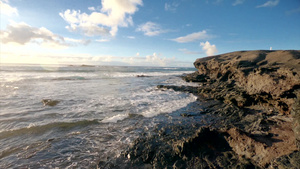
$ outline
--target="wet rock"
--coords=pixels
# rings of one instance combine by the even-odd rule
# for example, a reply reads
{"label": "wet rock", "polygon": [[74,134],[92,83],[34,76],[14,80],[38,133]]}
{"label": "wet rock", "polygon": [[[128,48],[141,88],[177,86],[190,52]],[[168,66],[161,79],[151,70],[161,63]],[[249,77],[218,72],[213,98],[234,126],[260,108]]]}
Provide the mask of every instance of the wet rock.
{"label": "wet rock", "polygon": [[142,75],[138,75],[135,77],[150,77],[152,76]]}
{"label": "wet rock", "polygon": [[55,106],[61,101],[57,100],[47,99],[43,99],[42,102],[44,105],[45,106]]}

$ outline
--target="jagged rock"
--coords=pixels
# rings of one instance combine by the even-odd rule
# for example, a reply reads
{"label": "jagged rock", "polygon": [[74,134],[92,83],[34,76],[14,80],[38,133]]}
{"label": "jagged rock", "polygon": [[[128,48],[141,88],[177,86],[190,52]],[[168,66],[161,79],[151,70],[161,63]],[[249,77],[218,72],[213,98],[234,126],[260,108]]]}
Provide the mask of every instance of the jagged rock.
{"label": "jagged rock", "polygon": [[212,84],[216,83],[225,82],[234,86],[234,88],[239,88],[246,92],[242,95],[239,93],[233,93],[230,97],[220,97],[241,107],[243,107],[246,101],[246,105],[253,104],[260,104],[269,105],[275,107],[283,114],[289,114],[291,110],[291,107],[294,103],[295,96],[294,91],[300,88],[300,51],[292,50],[290,51],[247,51],[235,52],[214,56],[198,59],[193,63],[198,70],[198,71],[186,79],[189,81],[194,81],[190,78],[194,78],[196,82],[198,76],[205,77],[208,79],[213,79]]}
{"label": "jagged rock", "polygon": [[300,163],[300,152],[298,151],[296,151],[288,155],[283,156],[279,158],[278,158],[271,162],[270,166],[267,168],[274,169],[272,168],[285,169],[299,169]]}

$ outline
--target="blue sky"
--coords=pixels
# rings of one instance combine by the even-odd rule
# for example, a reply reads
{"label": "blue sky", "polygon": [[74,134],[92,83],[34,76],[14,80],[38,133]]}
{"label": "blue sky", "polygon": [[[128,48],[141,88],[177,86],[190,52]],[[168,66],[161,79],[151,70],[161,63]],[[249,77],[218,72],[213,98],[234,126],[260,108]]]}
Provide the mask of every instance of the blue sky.
{"label": "blue sky", "polygon": [[1,4],[1,56],[1,63],[65,64],[127,65],[138,66],[191,66],[196,59],[207,56],[242,50],[267,50],[271,48],[275,50],[288,49],[300,49],[300,0],[294,0],[178,0],[83,0],[0,0]]}

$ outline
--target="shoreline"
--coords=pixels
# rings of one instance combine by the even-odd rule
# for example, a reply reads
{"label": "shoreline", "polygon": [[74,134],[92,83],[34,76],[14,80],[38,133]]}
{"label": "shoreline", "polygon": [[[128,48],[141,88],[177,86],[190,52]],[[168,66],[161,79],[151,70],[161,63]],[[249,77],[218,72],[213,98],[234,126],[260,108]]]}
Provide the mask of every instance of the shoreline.
{"label": "shoreline", "polygon": [[117,158],[108,162],[99,162],[98,168],[220,168],[295,168],[300,166],[300,76],[300,51],[290,50],[288,51],[243,51],[197,59],[194,64],[198,71],[182,78],[186,81],[199,83],[198,87],[186,86],[169,86],[159,85],[158,88],[192,93],[199,98],[197,103],[189,105],[184,109],[192,109],[188,112],[179,110],[172,115],[177,118],[178,123],[169,123],[158,125],[151,134],[143,134],[132,143],[130,147]]}

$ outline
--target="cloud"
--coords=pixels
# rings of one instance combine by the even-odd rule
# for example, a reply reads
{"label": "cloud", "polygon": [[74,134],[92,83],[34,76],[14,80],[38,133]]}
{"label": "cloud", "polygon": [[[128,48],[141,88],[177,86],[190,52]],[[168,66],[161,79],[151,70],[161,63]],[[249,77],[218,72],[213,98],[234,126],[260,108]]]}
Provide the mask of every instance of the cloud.
{"label": "cloud", "polygon": [[137,6],[142,4],[142,0],[101,0],[102,5],[101,12],[92,12],[91,14],[83,13],[79,10],[77,11],[68,9],[63,13],[58,13],[64,20],[70,24],[70,25],[66,27],[69,31],[80,32],[88,36],[99,36],[108,35],[115,36],[117,33],[119,27],[128,27],[128,25],[132,25],[133,23],[131,15],[132,15],[138,10]]}
{"label": "cloud", "polygon": [[152,53],[154,54],[144,56],[140,56],[140,53],[136,53],[136,55],[131,57],[123,57],[122,59],[123,65],[126,63],[132,66],[173,66],[177,67],[178,66],[186,66],[184,67],[192,66],[192,62],[186,62],[177,60],[175,57],[167,58],[168,57],[163,57],[162,54]]}
{"label": "cloud", "polygon": [[165,10],[168,11],[175,12],[177,8],[179,5],[179,3],[174,2],[172,3],[165,3]]}
{"label": "cloud", "polygon": [[77,44],[87,45],[91,43],[91,40],[81,39],[66,38],[63,39],[66,41],[67,41]]}
{"label": "cloud", "polygon": [[154,65],[165,66],[166,64],[166,58],[161,58],[155,53],[152,54],[154,55],[147,55],[146,58],[146,62],[148,62]]}
{"label": "cloud", "polygon": [[8,4],[8,0],[1,0],[0,3],[1,11],[0,9],[2,15],[3,14],[8,16],[17,15],[18,15],[18,11],[17,8],[12,7]]}
{"label": "cloud", "polygon": [[218,52],[216,46],[215,45],[211,45],[207,40],[205,43],[201,42],[200,45],[201,47],[202,45],[202,49],[206,51],[207,56],[211,56]]}
{"label": "cloud", "polygon": [[166,31],[168,30],[163,30],[159,24],[152,22],[148,21],[150,22],[147,22],[138,26],[139,27],[135,30],[137,31],[144,32],[144,35],[149,36],[156,36],[162,33],[168,32]]}
{"label": "cloud", "polygon": [[179,43],[184,43],[191,42],[199,40],[210,39],[212,36],[208,34],[206,30],[202,30],[204,31],[197,32],[190,34],[189,34],[185,36],[179,37],[171,40],[178,42]]}
{"label": "cloud", "polygon": [[73,46],[82,45],[87,45],[92,42],[90,41],[92,40],[80,39],[66,38],[59,35],[55,34],[49,30],[43,27],[39,28],[33,27],[23,22],[19,23],[11,22],[6,28],[5,30],[0,30],[1,39],[1,43],[4,44],[10,44],[14,45],[15,44],[20,45],[35,44],[39,45],[43,47],[50,48],[61,49]]}
{"label": "cloud", "polygon": [[107,42],[111,40],[108,39],[98,39],[94,41],[101,42]]}
{"label": "cloud", "polygon": [[91,11],[95,11],[95,7],[89,7],[87,8]]}
{"label": "cloud", "polygon": [[180,51],[184,53],[184,54],[193,55],[201,54],[204,52],[195,51],[191,51],[185,48],[181,49],[177,49]]}
{"label": "cloud", "polygon": [[19,23],[15,23],[13,22],[7,26],[6,30],[1,30],[0,32],[2,39],[1,37],[1,42],[5,44],[8,43],[15,43],[20,45],[24,45],[28,43],[36,43],[46,47],[51,47],[56,48],[61,47],[65,47],[69,46],[65,41],[63,37],[55,34],[50,31],[44,27],[38,28],[33,27],[23,22]]}
{"label": "cloud", "polygon": [[246,1],[244,0],[235,0],[235,2],[231,5],[236,6],[242,4]]}
{"label": "cloud", "polygon": [[277,6],[280,0],[270,0],[265,3],[261,5],[259,5],[255,8],[268,7],[272,7]]}

